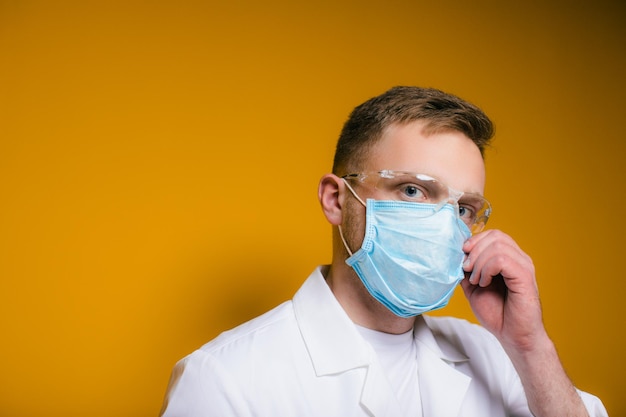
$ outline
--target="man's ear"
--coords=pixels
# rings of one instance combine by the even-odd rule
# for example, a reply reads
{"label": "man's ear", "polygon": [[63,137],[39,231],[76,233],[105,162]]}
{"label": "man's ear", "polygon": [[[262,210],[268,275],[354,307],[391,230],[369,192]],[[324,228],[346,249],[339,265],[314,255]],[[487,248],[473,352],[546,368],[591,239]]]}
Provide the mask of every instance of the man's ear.
{"label": "man's ear", "polygon": [[345,193],[345,186],[342,179],[333,174],[326,174],[321,178],[318,189],[318,196],[323,212],[329,223],[336,226],[342,224],[343,216],[342,212]]}

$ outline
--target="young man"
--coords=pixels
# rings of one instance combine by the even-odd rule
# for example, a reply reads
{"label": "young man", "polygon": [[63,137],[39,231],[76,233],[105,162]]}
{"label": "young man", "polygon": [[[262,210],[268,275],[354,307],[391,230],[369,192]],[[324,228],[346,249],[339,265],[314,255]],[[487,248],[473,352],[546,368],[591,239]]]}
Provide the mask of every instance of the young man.
{"label": "young man", "polygon": [[[599,399],[575,389],[563,369],[553,344],[544,328],[532,261],[503,231],[482,229],[492,209],[483,195],[485,175],[482,154],[492,135],[492,124],[482,111],[459,98],[433,89],[397,87],[356,107],[339,137],[332,174],[325,175],[320,181],[319,198],[324,215],[333,227],[333,263],[315,270],[292,299],[269,312],[222,335],[176,364],[162,413],[166,417],[199,416],[338,416],[433,416],[607,416]],[[459,282],[482,327],[458,319],[427,317],[422,314],[445,305]]]}

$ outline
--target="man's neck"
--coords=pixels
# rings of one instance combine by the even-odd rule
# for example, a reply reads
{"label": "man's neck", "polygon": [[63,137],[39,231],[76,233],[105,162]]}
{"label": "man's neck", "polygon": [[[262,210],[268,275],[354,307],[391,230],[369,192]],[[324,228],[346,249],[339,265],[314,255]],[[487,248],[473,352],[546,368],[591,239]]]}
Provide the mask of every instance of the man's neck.
{"label": "man's neck", "polygon": [[413,328],[415,321],[415,317],[405,318],[397,316],[371,296],[355,272],[342,260],[333,260],[333,263],[326,272],[325,279],[331,290],[342,307],[354,323],[366,328],[392,334],[403,334]]}

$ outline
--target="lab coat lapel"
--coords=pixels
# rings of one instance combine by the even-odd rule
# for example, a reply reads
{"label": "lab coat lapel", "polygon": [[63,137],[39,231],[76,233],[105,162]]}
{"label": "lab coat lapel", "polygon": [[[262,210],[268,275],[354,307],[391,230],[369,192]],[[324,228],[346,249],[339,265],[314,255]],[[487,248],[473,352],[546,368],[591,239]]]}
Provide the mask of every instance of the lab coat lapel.
{"label": "lab coat lapel", "polygon": [[315,371],[318,376],[337,374],[368,365],[372,359],[371,348],[363,341],[354,325],[337,301],[325,281],[319,267],[305,282],[293,298],[294,311],[301,333],[314,367]]}
{"label": "lab coat lapel", "polygon": [[455,417],[460,415],[460,408],[471,380],[471,378],[459,372],[431,351],[423,348],[418,348],[419,377],[420,391],[421,396],[423,413],[424,417]]}
{"label": "lab coat lapel", "polygon": [[392,389],[380,366],[376,360],[369,365],[363,388],[363,392],[361,398],[362,405],[367,408],[374,417],[395,417],[399,416],[398,406],[395,394]]}
{"label": "lab coat lapel", "polygon": [[[417,317],[414,331],[417,349],[418,375],[422,408],[424,417],[459,417],[462,413],[462,405],[471,382],[470,377],[455,369],[455,364],[465,362],[469,359],[462,350],[452,344],[442,341],[440,345],[435,336],[422,317]],[[395,417],[400,415],[395,395],[380,365],[377,360],[373,360],[369,365],[361,399],[362,404],[376,417]]]}
{"label": "lab coat lapel", "polygon": [[[324,280],[320,269],[313,273],[294,297],[293,302],[295,315],[314,367],[318,376],[337,374],[359,368],[367,368],[360,402],[376,417],[399,417],[396,397],[379,363],[368,344],[363,341],[355,327],[334,297]],[[454,363],[467,361],[465,354],[454,346],[449,344],[439,345],[434,335],[422,316],[418,316],[414,330],[417,349],[418,375],[424,417],[457,417],[466,392],[470,384],[471,378],[454,369]]]}
{"label": "lab coat lapel", "polygon": [[472,378],[455,369],[454,362],[462,362],[468,360],[461,351],[453,354],[444,353],[439,346],[434,336],[420,316],[415,328],[416,336],[419,382],[423,413],[423,417],[458,417],[461,413],[461,407]]}
{"label": "lab coat lapel", "polygon": [[360,402],[374,417],[396,417],[400,416],[395,395],[371,347],[362,338],[352,322],[336,300],[324,280],[320,269],[313,273],[294,297],[293,304],[296,318],[316,372],[317,376],[336,375],[359,368],[366,369]]}

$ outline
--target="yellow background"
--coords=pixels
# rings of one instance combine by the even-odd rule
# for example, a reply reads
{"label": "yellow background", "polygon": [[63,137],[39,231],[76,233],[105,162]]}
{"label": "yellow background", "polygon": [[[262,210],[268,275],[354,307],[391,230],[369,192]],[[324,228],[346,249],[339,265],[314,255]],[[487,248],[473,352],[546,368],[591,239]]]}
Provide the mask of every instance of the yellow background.
{"label": "yellow background", "polygon": [[[626,370],[622,352],[624,324],[625,142],[626,9],[620,1],[530,2],[321,1],[308,4],[274,0],[261,2],[0,0],[0,416],[153,416],[158,414],[171,368],[177,360],[226,329],[259,314],[291,296],[317,264],[330,261],[330,231],[317,205],[317,180],[330,169],[336,137],[351,108],[366,99],[399,84],[434,86],[456,94],[482,106],[497,124],[496,142],[487,155],[488,196],[496,209],[489,226],[504,229],[534,258],[549,331],[575,384],[602,397],[612,416],[626,415],[622,378]],[[472,318],[460,290],[445,313]]]}

